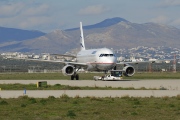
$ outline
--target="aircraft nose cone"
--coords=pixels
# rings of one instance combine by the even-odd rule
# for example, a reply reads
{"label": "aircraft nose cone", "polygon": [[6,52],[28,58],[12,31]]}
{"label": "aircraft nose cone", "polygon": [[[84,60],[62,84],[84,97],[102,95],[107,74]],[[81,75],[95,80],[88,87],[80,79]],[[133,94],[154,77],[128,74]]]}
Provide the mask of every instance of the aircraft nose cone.
{"label": "aircraft nose cone", "polygon": [[103,70],[108,70],[113,69],[116,64],[116,59],[114,58],[108,58],[110,59],[106,59],[106,62],[102,62],[104,63],[100,65],[99,68]]}
{"label": "aircraft nose cone", "polygon": [[117,62],[117,59],[114,57],[110,59],[109,62],[113,64]]}

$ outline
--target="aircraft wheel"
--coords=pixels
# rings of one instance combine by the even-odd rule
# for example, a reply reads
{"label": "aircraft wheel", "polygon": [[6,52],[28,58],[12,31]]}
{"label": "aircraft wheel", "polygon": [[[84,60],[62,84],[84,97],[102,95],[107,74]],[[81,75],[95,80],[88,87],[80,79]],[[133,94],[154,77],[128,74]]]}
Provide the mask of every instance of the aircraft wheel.
{"label": "aircraft wheel", "polygon": [[71,80],[74,80],[74,75],[71,75]]}
{"label": "aircraft wheel", "polygon": [[79,80],[79,75],[77,73],[76,77],[76,80]]}

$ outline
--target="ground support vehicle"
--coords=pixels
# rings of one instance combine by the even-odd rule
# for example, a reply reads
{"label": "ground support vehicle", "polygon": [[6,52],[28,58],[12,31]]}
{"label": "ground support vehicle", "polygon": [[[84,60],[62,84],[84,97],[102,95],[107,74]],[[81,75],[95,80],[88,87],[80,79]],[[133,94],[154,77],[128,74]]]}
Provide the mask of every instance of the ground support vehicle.
{"label": "ground support vehicle", "polygon": [[92,79],[97,80],[101,80],[105,81],[112,80],[122,80],[123,79],[122,74],[122,70],[111,70],[110,73],[112,74],[108,74],[103,76],[94,76],[94,78]]}

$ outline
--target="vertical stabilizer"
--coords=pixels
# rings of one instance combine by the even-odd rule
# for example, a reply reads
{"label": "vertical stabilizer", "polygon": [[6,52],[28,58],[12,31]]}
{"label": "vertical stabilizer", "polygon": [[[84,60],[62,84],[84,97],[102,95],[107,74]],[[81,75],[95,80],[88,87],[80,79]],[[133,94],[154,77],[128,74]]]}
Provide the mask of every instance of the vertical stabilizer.
{"label": "vertical stabilizer", "polygon": [[84,35],[83,34],[82,22],[80,22],[80,31],[81,35],[80,38],[80,42],[81,50],[85,50]]}

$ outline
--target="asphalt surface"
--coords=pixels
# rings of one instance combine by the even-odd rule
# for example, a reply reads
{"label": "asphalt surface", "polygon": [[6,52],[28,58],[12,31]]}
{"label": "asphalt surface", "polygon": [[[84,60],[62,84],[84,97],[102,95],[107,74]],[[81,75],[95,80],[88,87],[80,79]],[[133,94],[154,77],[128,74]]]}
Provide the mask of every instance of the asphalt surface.
{"label": "asphalt surface", "polygon": [[[50,96],[59,97],[63,95],[64,94],[68,95],[70,97],[77,97],[75,96],[84,97],[88,97],[86,96],[93,97],[122,97],[126,96],[133,97],[152,97],[150,96],[157,97],[162,97],[167,96],[171,97],[175,96],[180,95],[180,79],[177,80],[171,79],[167,80],[136,80],[106,81],[83,80],[55,80],[4,80],[0,80],[0,84],[12,84],[17,83],[24,84],[28,84],[32,83],[33,84],[37,84],[38,81],[47,81],[48,85],[53,85],[57,84],[75,86],[80,86],[101,87],[120,87],[127,88],[131,87],[136,88],[141,88],[143,87],[149,89],[163,89],[161,90],[5,90],[1,89],[0,93],[0,97],[3,98],[16,98],[20,96],[27,95],[30,97],[39,98],[46,98]],[[167,90],[162,90],[165,89]]]}

